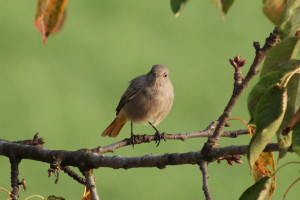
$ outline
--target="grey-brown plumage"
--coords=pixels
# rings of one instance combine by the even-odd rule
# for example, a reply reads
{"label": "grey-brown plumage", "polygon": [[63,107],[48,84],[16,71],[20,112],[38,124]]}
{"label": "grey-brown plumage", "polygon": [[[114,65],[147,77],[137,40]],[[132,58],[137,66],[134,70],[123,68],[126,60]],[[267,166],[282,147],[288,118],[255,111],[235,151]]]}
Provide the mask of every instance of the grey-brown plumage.
{"label": "grey-brown plumage", "polygon": [[154,65],[151,70],[151,71],[144,75],[137,77],[130,81],[130,85],[129,86],[122,96],[116,110],[117,115],[114,121],[103,131],[102,136],[116,137],[119,133],[121,129],[125,124],[129,120],[136,123],[143,123],[141,124],[149,123],[155,126],[161,122],[165,118],[172,108],[174,96],[172,83],[169,78],[169,72],[166,66],[160,65]]}

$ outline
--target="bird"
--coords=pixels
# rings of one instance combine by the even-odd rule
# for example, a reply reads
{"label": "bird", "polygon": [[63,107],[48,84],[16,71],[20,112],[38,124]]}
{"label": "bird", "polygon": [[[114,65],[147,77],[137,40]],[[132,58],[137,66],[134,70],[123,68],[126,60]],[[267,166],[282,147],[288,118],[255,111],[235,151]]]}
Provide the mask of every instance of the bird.
{"label": "bird", "polygon": [[108,127],[103,131],[102,136],[116,137],[119,133],[124,125],[130,120],[131,122],[131,135],[130,142],[134,147],[134,142],[133,123],[149,124],[155,131],[157,146],[159,145],[162,135],[155,126],[159,124],[169,113],[173,105],[174,95],[173,86],[170,80],[168,68],[163,65],[157,64],[152,66],[151,70],[146,74],[137,77],[131,80],[128,87],[124,93],[121,97],[116,109],[116,117]]}

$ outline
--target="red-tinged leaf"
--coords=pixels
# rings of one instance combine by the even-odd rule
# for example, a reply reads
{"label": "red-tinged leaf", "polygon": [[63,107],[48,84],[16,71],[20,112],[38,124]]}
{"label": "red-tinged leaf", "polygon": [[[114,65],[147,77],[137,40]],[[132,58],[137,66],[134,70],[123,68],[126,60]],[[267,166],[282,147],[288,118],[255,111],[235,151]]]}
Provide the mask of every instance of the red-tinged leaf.
{"label": "red-tinged leaf", "polygon": [[52,31],[51,34],[56,33],[61,29],[64,24],[67,13],[65,12],[67,12],[66,9],[65,9],[62,15],[62,16]]}
{"label": "red-tinged leaf", "polygon": [[[274,160],[274,154],[271,152],[261,152],[261,153],[258,158],[253,167],[253,174],[255,183],[256,183],[263,178],[267,176],[271,177],[272,179],[269,191],[269,194],[268,199],[271,199],[276,187],[276,176],[275,174],[276,168]],[[253,137],[255,130],[256,129],[252,126],[248,126],[249,133],[251,138]]]}
{"label": "red-tinged leaf", "polygon": [[37,28],[41,33],[43,37],[43,41],[45,44],[49,35],[56,32],[60,30],[64,22],[65,17],[66,13],[65,8],[66,8],[67,0],[38,0],[38,2],[36,10],[36,15],[34,21],[34,23]]}
{"label": "red-tinged leaf", "polygon": [[282,15],[283,12],[285,8],[287,1],[288,0],[264,0],[263,3],[264,4],[263,11],[266,16],[276,25],[279,25]]}
{"label": "red-tinged leaf", "polygon": [[300,11],[300,1],[298,0],[288,0],[284,11],[282,15],[282,16],[279,28],[280,32],[281,39],[284,39],[295,35],[296,32],[300,25],[300,17],[299,19]]}
{"label": "red-tinged leaf", "polygon": [[272,181],[269,192],[269,200],[273,194],[276,187],[276,177],[274,173],[275,173],[276,167],[275,169],[274,154],[271,152],[262,152],[259,157],[257,161],[255,163],[253,168],[254,172],[254,178],[255,182],[257,182],[266,176],[272,177]]}
{"label": "red-tinged leaf", "polygon": [[91,194],[89,190],[85,187],[84,194],[81,200],[92,200]]}

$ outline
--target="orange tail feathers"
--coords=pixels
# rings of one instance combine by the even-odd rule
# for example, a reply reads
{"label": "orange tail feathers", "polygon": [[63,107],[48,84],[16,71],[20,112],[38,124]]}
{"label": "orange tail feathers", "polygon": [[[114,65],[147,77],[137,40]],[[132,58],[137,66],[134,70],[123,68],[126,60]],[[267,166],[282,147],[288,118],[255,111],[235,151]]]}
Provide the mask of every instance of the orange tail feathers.
{"label": "orange tail feathers", "polygon": [[121,113],[119,113],[119,114],[109,126],[103,131],[102,136],[116,137],[119,133],[124,125],[126,124],[127,120],[125,115]]}

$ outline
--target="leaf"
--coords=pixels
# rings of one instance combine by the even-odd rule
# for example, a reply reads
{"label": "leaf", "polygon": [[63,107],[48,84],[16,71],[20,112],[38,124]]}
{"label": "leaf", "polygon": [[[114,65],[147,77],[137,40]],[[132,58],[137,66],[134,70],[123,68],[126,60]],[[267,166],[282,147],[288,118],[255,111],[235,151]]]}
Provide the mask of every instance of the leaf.
{"label": "leaf", "polygon": [[[283,71],[288,72],[297,69],[300,65],[300,61],[295,59],[297,55],[300,43],[299,37],[292,36],[292,37],[287,38],[276,46],[271,49],[266,57],[263,67],[261,71],[261,79],[269,73],[275,71]],[[277,134],[277,137],[280,149],[279,154],[279,159],[285,156],[286,152],[291,144],[291,135],[287,134],[282,138],[281,134],[282,130],[286,127],[291,118],[299,107],[300,105],[300,99],[297,98],[300,92],[300,80],[299,75],[295,75],[289,82],[287,86],[288,98],[288,102],[285,115],[283,119],[280,127]]]}
{"label": "leaf", "polygon": [[218,11],[220,12],[222,19],[224,19],[226,14],[227,14],[230,8],[234,2],[234,0],[214,0],[214,2],[216,6]]}
{"label": "leaf", "polygon": [[[279,158],[281,158],[284,156],[291,145],[293,146],[293,150],[300,156],[300,127],[299,123],[300,119],[300,107],[298,110],[291,118],[285,129],[282,131],[282,135],[286,136],[284,138],[279,140],[280,143],[279,143],[282,150],[280,152]],[[292,132],[290,131],[293,130]]]}
{"label": "leaf", "polygon": [[263,178],[267,176],[273,177],[272,178],[272,179],[269,191],[269,197],[270,199],[275,190],[276,186],[276,180],[275,171],[276,169],[274,159],[274,154],[271,152],[262,152],[259,156],[258,160],[255,163],[253,169],[254,174],[254,178],[255,182],[257,182]]}
{"label": "leaf", "polygon": [[171,0],[170,3],[171,4],[171,8],[175,16],[175,17],[179,17],[180,12],[188,1],[189,0]]}
{"label": "leaf", "polygon": [[293,128],[292,141],[292,145],[293,149],[298,155],[299,157],[300,155],[300,123],[298,122]]}
{"label": "leaf", "polygon": [[239,199],[240,200],[262,200],[266,199],[267,195],[268,195],[272,179],[270,177],[266,176],[250,187],[245,191]]}
{"label": "leaf", "polygon": [[285,72],[279,71],[274,71],[276,72],[271,72],[269,73],[260,80],[253,88],[249,94],[248,99],[248,110],[251,117],[251,122],[254,118],[254,114],[255,110],[257,104],[261,98],[270,87],[275,84],[280,82],[280,80],[285,74]]}
{"label": "leaf", "polygon": [[47,196],[47,200],[65,200],[65,198],[61,197],[57,197],[53,195],[52,195],[48,197]]}
{"label": "leaf", "polygon": [[51,34],[56,32],[60,30],[64,22],[66,12],[65,8],[67,3],[67,0],[38,0],[34,22],[35,25],[42,35],[44,44],[46,44],[48,36]]}
{"label": "leaf", "polygon": [[286,135],[292,128],[293,130],[293,128],[300,120],[300,107],[298,110],[292,117],[287,125],[286,129],[283,131],[282,135]]}
{"label": "leaf", "polygon": [[[271,152],[261,152],[258,159],[255,163],[253,169],[253,174],[255,182],[257,182],[266,176],[272,177],[271,186],[270,185],[269,195],[269,199],[271,198],[275,190],[276,186],[276,178],[275,173],[276,169],[274,159],[274,154]],[[251,138],[252,138],[254,134],[253,129],[254,131],[254,127],[248,126],[249,133]]]}
{"label": "leaf", "polygon": [[256,127],[256,132],[253,138],[251,139],[248,151],[248,158],[250,166],[252,167],[265,147],[270,141],[280,126],[285,113],[287,102],[287,93],[286,88],[278,84],[276,84],[267,90],[265,94],[261,98],[256,107],[254,115],[254,120]]}
{"label": "leaf", "polygon": [[283,158],[286,154],[292,143],[292,132],[290,132],[285,136],[282,138],[280,135],[281,130],[279,130],[279,132],[277,134],[279,148],[279,152],[278,159],[279,159]]}
{"label": "leaf", "polygon": [[300,26],[300,17],[299,19],[300,13],[300,1],[298,0],[288,0],[287,3],[286,8],[282,16],[281,22],[279,27],[281,35],[281,38],[284,39],[289,37],[294,36],[297,30]]}
{"label": "leaf", "polygon": [[277,134],[277,137],[279,145],[279,154],[278,158],[280,159],[284,157],[286,154],[292,143],[292,132],[288,132],[283,135],[285,137],[282,137],[281,132],[282,134],[284,129],[285,130],[292,118],[295,114],[300,105],[300,99],[298,98],[300,90],[300,80],[299,73],[300,69],[298,64],[298,68],[295,69],[284,76],[283,79],[287,88],[288,102],[286,112],[283,120],[279,130]]}
{"label": "leaf", "polygon": [[263,9],[264,14],[276,25],[278,26],[281,20],[282,16],[283,13],[287,2],[287,0],[264,0],[263,3],[264,4]]}
{"label": "leaf", "polygon": [[[289,70],[285,68],[288,68],[286,67],[293,66],[293,62],[295,65],[300,62],[297,60],[293,60],[297,56],[300,43],[300,38],[298,37],[291,37],[274,46],[276,47],[271,48],[266,57],[260,75],[261,78],[267,74],[268,73],[274,71],[285,71]],[[287,63],[287,62],[292,62],[288,64]]]}
{"label": "leaf", "polygon": [[92,200],[91,194],[87,187],[85,187],[84,194],[81,200]]}

